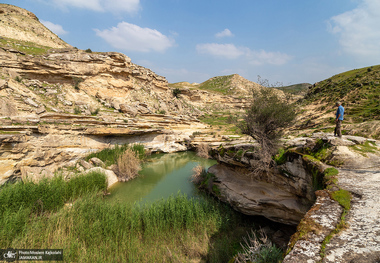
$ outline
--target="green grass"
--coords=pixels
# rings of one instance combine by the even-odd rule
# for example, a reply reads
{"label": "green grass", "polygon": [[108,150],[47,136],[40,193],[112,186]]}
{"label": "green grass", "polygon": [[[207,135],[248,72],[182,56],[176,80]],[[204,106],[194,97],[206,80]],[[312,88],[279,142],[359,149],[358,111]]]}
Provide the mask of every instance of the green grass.
{"label": "green grass", "polygon": [[231,88],[231,78],[235,75],[230,75],[226,76],[220,76],[212,78],[200,84],[199,89],[204,90],[210,91],[218,93],[225,95],[228,95],[233,94],[233,90],[229,89]]}
{"label": "green grass", "polygon": [[308,88],[312,85],[308,83],[299,83],[301,84],[297,84],[286,86],[276,88],[279,89],[285,92],[293,94],[301,94],[307,92]]}
{"label": "green grass", "polygon": [[305,104],[311,104],[320,103],[325,107],[320,109],[326,113],[333,108],[336,101],[342,101],[345,108],[346,121],[356,123],[373,120],[380,120],[380,106],[379,102],[380,96],[380,65],[352,70],[334,76],[320,82],[309,90],[306,96]]}
{"label": "green grass", "polygon": [[1,39],[0,40],[0,46],[7,47],[9,47],[6,45],[10,45],[11,48],[19,51],[28,55],[41,55],[46,54],[49,49],[52,49],[49,47],[44,46],[31,42],[17,40],[9,38],[3,38]]}
{"label": "green grass", "polygon": [[349,210],[350,209],[351,195],[347,190],[339,189],[341,190],[336,191],[331,194],[332,198],[338,202],[345,210]]}
{"label": "green grass", "polygon": [[376,145],[377,144],[367,141],[363,144],[359,144],[351,146],[349,147],[358,152],[365,157],[367,157],[367,153],[374,153],[374,154],[378,152],[378,149]]}
{"label": "green grass", "polygon": [[111,148],[107,148],[99,152],[93,153],[89,155],[84,159],[87,161],[95,156],[104,162],[106,166],[111,166],[109,165],[115,164],[119,156],[124,153],[126,149],[130,148],[136,153],[140,160],[144,160],[146,155],[145,151],[144,146],[140,144],[135,144],[130,146],[126,144],[122,145],[115,145],[115,147]]}
{"label": "green grass", "polygon": [[[194,260],[210,262],[228,262],[239,250],[239,243],[245,234],[254,225],[247,217],[237,213],[228,206],[212,198],[189,199],[184,195],[173,196],[168,199],[144,205],[107,202],[103,195],[97,194],[105,188],[105,175],[94,174],[86,176],[81,175],[66,182],[60,177],[42,180],[38,185],[31,182],[24,183],[8,184],[2,187],[0,191],[0,247],[32,248],[36,249],[57,248],[64,249],[64,262],[190,262]],[[72,206],[63,206],[68,201],[72,202]]]}
{"label": "green grass", "polygon": [[273,158],[277,165],[281,165],[285,163],[287,160],[286,151],[282,148],[280,149],[279,150],[278,154],[273,157],[275,158]]}
{"label": "green grass", "polygon": [[38,183],[28,182],[20,182],[13,184],[6,184],[0,188],[0,247],[8,247],[13,240],[23,233],[31,220],[36,216],[47,215],[59,211],[64,205],[67,202],[91,192],[105,191],[107,186],[105,174],[97,173],[89,173],[86,175],[81,175],[72,179],[68,182],[64,181],[60,175],[51,179],[44,179]]}

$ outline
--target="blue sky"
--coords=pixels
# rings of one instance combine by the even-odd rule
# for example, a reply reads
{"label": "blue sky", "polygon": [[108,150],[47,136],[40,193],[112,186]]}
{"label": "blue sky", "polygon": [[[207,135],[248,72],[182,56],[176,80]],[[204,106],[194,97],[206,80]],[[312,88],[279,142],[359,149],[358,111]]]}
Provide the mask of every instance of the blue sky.
{"label": "blue sky", "polygon": [[200,83],[212,77],[237,73],[252,81],[257,81],[258,75],[272,83],[281,82],[285,85],[306,82],[313,83],[351,69],[380,64],[380,0],[374,0],[238,0],[234,1],[228,0],[10,0],[2,3],[17,5],[32,12],[50,29],[71,45],[79,48],[102,52],[115,51],[123,53],[131,58],[132,62],[151,69],[158,74],[167,78],[170,83],[184,81]]}

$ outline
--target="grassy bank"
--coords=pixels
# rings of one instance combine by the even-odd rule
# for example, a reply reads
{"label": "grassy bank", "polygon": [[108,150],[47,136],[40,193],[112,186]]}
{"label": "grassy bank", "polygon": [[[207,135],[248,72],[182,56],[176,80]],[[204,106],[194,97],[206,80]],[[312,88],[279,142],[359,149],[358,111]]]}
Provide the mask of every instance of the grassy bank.
{"label": "grassy bank", "polygon": [[101,193],[106,187],[104,175],[100,174],[79,175],[67,182],[60,177],[48,180],[44,180],[37,184],[30,182],[4,185],[0,191],[0,247],[26,248],[59,248],[64,250],[64,261],[69,262],[186,262],[193,261],[216,262],[227,262],[239,251],[241,239],[253,225],[249,219],[235,212],[229,207],[211,198],[200,200],[189,200],[186,196],[180,195],[148,205],[141,206],[134,204],[122,204],[108,203]]}

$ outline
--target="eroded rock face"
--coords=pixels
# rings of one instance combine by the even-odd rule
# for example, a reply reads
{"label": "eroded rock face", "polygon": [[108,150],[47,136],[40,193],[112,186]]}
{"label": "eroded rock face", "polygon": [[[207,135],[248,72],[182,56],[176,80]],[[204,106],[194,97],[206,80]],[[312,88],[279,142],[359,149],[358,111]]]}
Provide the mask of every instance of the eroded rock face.
{"label": "eroded rock face", "polygon": [[[0,135],[0,180],[3,183],[13,175],[38,180],[44,176],[51,177],[58,168],[66,166],[74,166],[77,161],[82,157],[94,151],[96,151],[116,145],[139,143],[144,145],[147,149],[153,152],[162,152],[169,153],[173,152],[184,151],[188,149],[184,142],[190,140],[190,136],[193,132],[195,127],[202,128],[204,126],[200,125],[192,128],[188,126],[188,130],[174,131],[168,131],[157,129],[136,130],[124,128],[109,128],[105,127],[89,128],[84,127],[75,129],[62,127],[40,126],[31,131],[27,134],[18,134]],[[20,131],[29,127],[17,127]]]}
{"label": "eroded rock face", "polygon": [[301,198],[295,194],[265,182],[256,180],[251,177],[249,171],[242,168],[237,170],[222,164],[216,164],[207,170],[215,175],[214,185],[220,190],[220,194],[219,198],[223,201],[228,203],[236,210],[248,215],[261,215],[274,221],[292,225],[298,224],[310,207],[308,200]]}

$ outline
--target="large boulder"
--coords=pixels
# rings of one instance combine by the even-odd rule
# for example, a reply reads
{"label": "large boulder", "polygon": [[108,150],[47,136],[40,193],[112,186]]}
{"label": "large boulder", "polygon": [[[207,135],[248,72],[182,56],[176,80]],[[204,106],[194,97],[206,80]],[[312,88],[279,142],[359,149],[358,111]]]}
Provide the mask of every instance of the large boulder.
{"label": "large boulder", "polygon": [[107,179],[107,188],[111,187],[114,184],[118,182],[118,178],[115,173],[111,170],[109,170],[99,167],[94,167],[85,171],[86,174],[91,172],[95,172],[104,173],[106,175]]}
{"label": "large boulder", "polygon": [[228,203],[236,210],[248,215],[260,215],[277,222],[292,225],[297,225],[303,217],[310,207],[310,203],[306,199],[302,199],[294,193],[285,190],[268,183],[251,179],[249,171],[242,168],[236,169],[223,164],[218,164],[209,168],[208,172],[215,175],[214,184],[219,190],[220,194],[218,197],[223,201]]}

